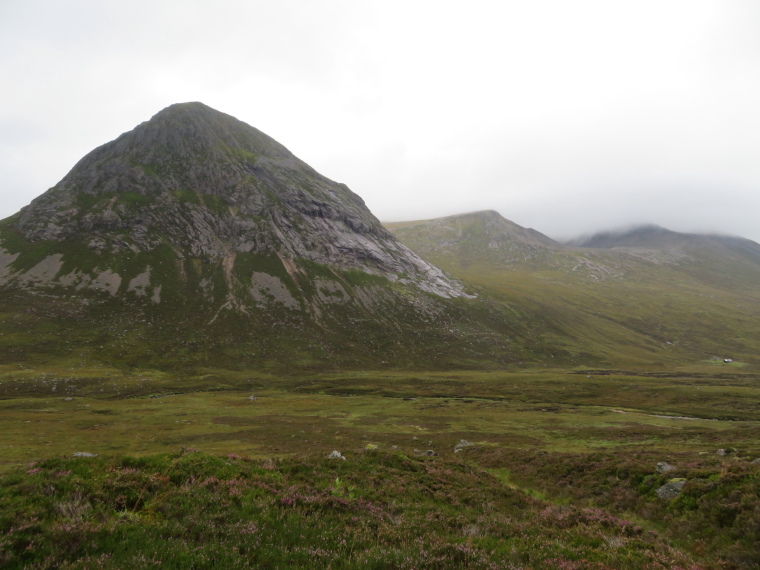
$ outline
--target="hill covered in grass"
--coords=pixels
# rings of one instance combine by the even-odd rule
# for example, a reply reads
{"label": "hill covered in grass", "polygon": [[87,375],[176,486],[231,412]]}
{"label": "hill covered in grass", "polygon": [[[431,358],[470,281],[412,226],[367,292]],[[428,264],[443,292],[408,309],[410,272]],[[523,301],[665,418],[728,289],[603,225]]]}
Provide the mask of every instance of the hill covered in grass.
{"label": "hill covered in grass", "polygon": [[720,236],[703,236],[677,233],[649,227],[622,234],[607,234],[569,245],[560,244],[488,211],[430,220],[386,224],[399,239],[427,259],[466,282],[482,286],[508,306],[522,309],[522,318],[541,324],[546,343],[578,358],[587,355],[604,362],[643,365],[675,365],[703,360],[728,358],[757,363],[760,352],[760,245],[745,239]]}

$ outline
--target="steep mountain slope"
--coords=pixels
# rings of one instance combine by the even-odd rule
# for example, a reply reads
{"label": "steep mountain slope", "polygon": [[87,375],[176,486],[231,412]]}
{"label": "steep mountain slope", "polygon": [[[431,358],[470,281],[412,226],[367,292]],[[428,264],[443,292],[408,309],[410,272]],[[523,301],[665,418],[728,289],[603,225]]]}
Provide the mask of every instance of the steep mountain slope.
{"label": "steep mountain slope", "polygon": [[129,132],[89,153],[56,185],[17,214],[0,223],[0,329],[5,359],[46,358],[96,359],[131,365],[241,364],[322,366],[393,365],[437,365],[476,362],[504,363],[517,359],[521,348],[507,339],[523,326],[506,315],[494,313],[487,300],[475,299],[462,285],[400,244],[375,218],[356,194],[320,175],[277,142],[245,123],[196,102],[171,106]]}
{"label": "steep mountain slope", "polygon": [[610,360],[646,361],[648,353],[655,362],[683,362],[727,356],[755,362],[760,354],[760,245],[740,238],[680,234],[651,226],[617,234],[607,233],[566,245],[543,240],[537,244],[528,231],[490,211],[433,220],[387,224],[398,238],[420,254],[460,278],[489,288],[512,306],[529,307],[562,334],[552,342],[564,342],[567,350],[607,355]]}
{"label": "steep mountain slope", "polygon": [[248,125],[197,102],[170,106],[151,120],[85,156],[62,181],[22,211],[14,226],[27,241],[34,242],[89,238],[88,247],[95,251],[118,252],[122,251],[147,252],[168,244],[179,256],[200,259],[227,259],[239,253],[277,252],[281,257],[303,259],[344,269],[358,269],[393,279],[402,274],[418,286],[444,297],[461,296],[461,287],[395,241],[364,205],[363,201],[345,186],[326,179],[290,153],[285,147]]}
{"label": "steep mountain slope", "polygon": [[[396,237],[379,223],[356,194],[314,171],[277,142],[245,123],[196,102],[171,106],[138,127],[86,155],[64,179],[17,214],[0,222],[0,366],[47,364],[72,368],[84,365],[201,370],[216,368],[299,370],[350,368],[485,368],[517,364],[567,365],[680,363],[721,354],[752,361],[760,338],[755,244],[719,239],[696,249],[669,236],[670,248],[639,243],[620,246],[597,239],[597,247],[564,246],[489,211],[391,226]],[[466,281],[446,275],[437,265]]]}

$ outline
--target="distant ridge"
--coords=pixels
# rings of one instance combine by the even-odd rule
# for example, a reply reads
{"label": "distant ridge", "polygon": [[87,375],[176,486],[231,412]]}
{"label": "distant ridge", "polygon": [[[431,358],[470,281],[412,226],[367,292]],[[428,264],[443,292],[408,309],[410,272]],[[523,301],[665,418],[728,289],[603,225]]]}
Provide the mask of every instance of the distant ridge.
{"label": "distant ridge", "polygon": [[618,230],[607,230],[588,235],[582,236],[568,240],[565,244],[579,247],[604,248],[627,246],[639,247],[645,244],[656,245],[664,245],[667,239],[680,235],[655,224],[642,224]]}
{"label": "distant ridge", "polygon": [[454,256],[467,264],[479,259],[512,265],[537,264],[562,246],[558,243],[536,230],[523,227],[505,218],[493,210],[485,210],[433,219],[407,222],[394,222],[385,224],[400,240],[422,256],[435,262],[440,257]]}
{"label": "distant ridge", "polygon": [[500,217],[496,212],[486,211],[417,222],[386,224],[400,240],[426,258],[465,281],[477,284],[499,294],[505,303],[522,311],[522,317],[544,335],[571,352],[596,354],[610,351],[645,363],[649,357],[680,362],[719,358],[723,353],[755,362],[760,346],[760,245],[749,240],[726,236],[683,234],[652,225],[600,233],[562,245]]}

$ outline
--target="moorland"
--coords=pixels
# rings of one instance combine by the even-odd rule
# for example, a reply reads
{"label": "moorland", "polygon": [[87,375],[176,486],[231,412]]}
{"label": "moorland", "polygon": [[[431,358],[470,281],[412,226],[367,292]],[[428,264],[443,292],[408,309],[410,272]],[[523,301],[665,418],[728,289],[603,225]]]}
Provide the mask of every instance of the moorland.
{"label": "moorland", "polygon": [[[708,363],[669,373],[594,369],[445,373],[374,372],[279,376],[220,371],[198,378],[173,378],[164,373],[125,374],[117,370],[3,370],[2,378],[3,481],[0,493],[3,564],[10,568],[180,567],[623,568],[748,568],[758,565],[760,458],[760,392],[757,375],[734,364]],[[682,487],[670,496],[661,489],[681,480]]]}

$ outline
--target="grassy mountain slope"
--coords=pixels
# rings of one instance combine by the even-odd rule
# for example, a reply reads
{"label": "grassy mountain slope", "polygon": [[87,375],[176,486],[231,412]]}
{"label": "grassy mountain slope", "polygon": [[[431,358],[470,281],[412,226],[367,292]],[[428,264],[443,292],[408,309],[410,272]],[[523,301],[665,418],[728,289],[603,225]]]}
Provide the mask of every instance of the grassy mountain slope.
{"label": "grassy mountain slope", "polygon": [[[278,368],[367,367],[476,367],[488,354],[491,365],[501,365],[518,359],[521,347],[505,340],[521,332],[501,307],[489,312],[487,301],[471,299],[445,299],[404,284],[356,270],[342,270],[315,263],[285,260],[274,254],[240,252],[234,256],[234,265],[224,260],[179,259],[169,247],[146,252],[93,253],[77,242],[31,243],[17,237],[7,220],[0,225],[3,246],[17,259],[6,267],[23,286],[5,286],[0,297],[2,362],[77,364],[100,362],[107,366],[188,369],[198,366]],[[88,287],[67,286],[64,282],[70,274],[90,279]],[[47,275],[40,266],[52,266]],[[48,261],[60,255],[58,264]],[[40,274],[46,281],[33,281]],[[46,279],[54,271],[55,280]]]}
{"label": "grassy mountain slope", "polygon": [[511,306],[525,307],[552,333],[551,342],[573,354],[588,352],[609,362],[640,364],[676,364],[720,357],[757,363],[760,347],[760,246],[747,240],[706,236],[686,236],[669,232],[664,242],[644,231],[637,241],[630,239],[625,248],[598,240],[596,247],[562,246],[547,239],[538,241],[533,234],[490,211],[433,220],[386,225],[398,238],[418,253],[462,280],[485,287]]}

